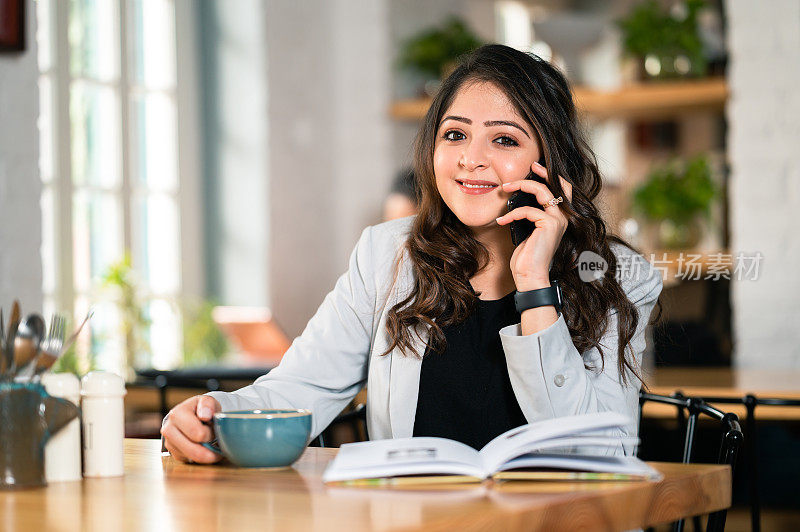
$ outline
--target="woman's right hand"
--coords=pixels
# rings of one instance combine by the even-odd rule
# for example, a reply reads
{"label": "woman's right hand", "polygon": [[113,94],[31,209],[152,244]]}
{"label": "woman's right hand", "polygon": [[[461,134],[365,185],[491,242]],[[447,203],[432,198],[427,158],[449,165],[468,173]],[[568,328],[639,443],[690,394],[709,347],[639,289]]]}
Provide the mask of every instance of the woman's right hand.
{"label": "woman's right hand", "polygon": [[211,422],[215,412],[221,411],[221,405],[214,398],[204,395],[198,395],[190,398],[175,406],[166,417],[160,432],[164,439],[165,447],[173,457],[183,462],[212,463],[219,461],[222,457],[199,444],[213,439],[213,430],[204,422]]}

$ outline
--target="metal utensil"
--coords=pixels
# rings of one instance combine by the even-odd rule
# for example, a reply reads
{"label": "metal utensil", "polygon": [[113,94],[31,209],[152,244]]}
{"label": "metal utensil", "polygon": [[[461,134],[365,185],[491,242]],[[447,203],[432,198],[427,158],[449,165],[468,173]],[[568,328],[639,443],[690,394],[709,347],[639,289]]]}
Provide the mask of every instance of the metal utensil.
{"label": "metal utensil", "polygon": [[66,317],[56,312],[51,318],[50,328],[46,338],[42,344],[40,352],[35,362],[33,380],[37,381],[42,373],[50,369],[58,359],[64,344],[66,329]]}
{"label": "metal utensil", "polygon": [[14,356],[14,343],[20,319],[20,308],[18,300],[13,301],[10,319],[8,336],[6,336],[5,347],[2,354],[4,355],[5,363],[5,371],[3,375],[5,378],[12,379],[15,373]]}
{"label": "metal utensil", "polygon": [[83,321],[80,325],[64,344],[58,356],[60,357],[62,355],[70,348],[77,338],[85,324],[90,320],[94,313],[94,309],[90,309],[87,314]]}
{"label": "metal utensil", "polygon": [[19,325],[16,337],[14,343],[14,364],[16,369],[15,374],[25,375],[29,369],[28,365],[38,357],[40,346],[45,334],[46,325],[43,318],[38,314],[34,313],[28,315]]}

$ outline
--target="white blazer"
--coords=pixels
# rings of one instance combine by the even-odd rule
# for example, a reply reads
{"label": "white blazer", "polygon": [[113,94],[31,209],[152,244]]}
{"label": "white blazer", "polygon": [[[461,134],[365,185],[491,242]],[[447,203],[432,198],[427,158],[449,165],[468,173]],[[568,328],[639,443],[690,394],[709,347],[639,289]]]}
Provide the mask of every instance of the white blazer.
{"label": "white blazer", "polygon": [[[348,269],[338,280],[300,336],[295,339],[277,367],[248,386],[232,392],[209,392],[220,403],[224,411],[261,408],[306,408],[313,412],[312,438],[324,430],[362,388],[367,385],[367,427],[371,439],[410,437],[413,432],[422,360],[413,356],[404,356],[397,347],[389,354],[381,356],[389,345],[385,325],[388,311],[412,289],[412,269],[404,247],[414,216],[366,227],[351,255]],[[579,354],[572,341],[563,316],[546,329],[527,336],[521,335],[519,323],[499,330],[512,387],[522,411],[529,422],[569,415],[601,411],[619,411],[632,419],[623,431],[624,435],[637,436],[639,382],[631,375],[626,386],[621,383],[617,363],[617,321],[612,310],[607,331],[601,340],[605,357],[603,368],[596,347]],[[661,277],[642,256],[623,246],[612,244],[618,259],[634,267],[616,271],[626,295],[639,309],[639,325],[630,345],[639,363],[645,347],[645,328],[662,287]],[[429,335],[427,325],[418,336],[412,334],[417,352],[423,356]],[[393,261],[399,252],[404,258],[393,285]],[[609,452],[630,454],[633,449],[620,447]]]}

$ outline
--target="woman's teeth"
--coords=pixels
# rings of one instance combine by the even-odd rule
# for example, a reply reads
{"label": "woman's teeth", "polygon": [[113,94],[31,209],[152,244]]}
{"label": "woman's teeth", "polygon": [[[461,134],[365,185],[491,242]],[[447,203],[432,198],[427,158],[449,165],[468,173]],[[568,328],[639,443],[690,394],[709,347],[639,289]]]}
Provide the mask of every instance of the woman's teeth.
{"label": "woman's teeth", "polygon": [[494,188],[495,185],[473,185],[464,183],[460,183],[464,186],[468,188]]}

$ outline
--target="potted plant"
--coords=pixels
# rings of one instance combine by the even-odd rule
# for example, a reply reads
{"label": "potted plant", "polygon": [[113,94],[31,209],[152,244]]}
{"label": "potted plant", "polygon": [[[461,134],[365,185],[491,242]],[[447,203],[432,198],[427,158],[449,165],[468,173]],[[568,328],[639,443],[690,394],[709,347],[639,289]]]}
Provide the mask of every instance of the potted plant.
{"label": "potted plant", "polygon": [[405,69],[422,76],[426,81],[425,91],[430,95],[438,88],[438,84],[455,66],[459,57],[470,52],[480,46],[482,42],[463,20],[453,15],[440,26],[426,29],[412,36],[402,44],[398,60],[398,65],[401,69]]}
{"label": "potted plant", "polygon": [[635,6],[627,17],[616,22],[623,33],[623,45],[626,55],[635,58],[639,63],[640,72],[644,79],[660,79],[682,77],[700,77],[705,75],[707,70],[707,62],[703,52],[703,45],[698,31],[697,16],[699,11],[706,6],[705,0],[687,0],[674,5],[669,12],[664,11],[656,0],[648,0]]}
{"label": "potted plant", "polygon": [[649,221],[658,223],[660,245],[670,249],[688,249],[696,246],[702,236],[702,221],[710,218],[712,205],[719,192],[718,187],[712,178],[710,167],[706,155],[699,155],[684,163],[675,161],[653,169],[644,183],[635,190],[633,197],[633,209]]}
{"label": "potted plant", "polygon": [[198,301],[186,301],[182,307],[184,328],[183,355],[183,366],[195,366],[218,363],[224,359],[230,350],[226,336],[213,319],[213,309],[217,306],[214,301],[202,300]]}
{"label": "potted plant", "polygon": [[150,349],[148,334],[151,321],[145,311],[146,302],[139,296],[138,291],[139,280],[132,266],[130,254],[126,253],[122,259],[110,265],[101,277],[101,289],[109,293],[111,299],[117,303],[120,313],[119,333],[124,342],[125,366],[125,379],[131,383],[136,377],[135,370],[141,358],[149,357]]}

